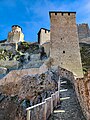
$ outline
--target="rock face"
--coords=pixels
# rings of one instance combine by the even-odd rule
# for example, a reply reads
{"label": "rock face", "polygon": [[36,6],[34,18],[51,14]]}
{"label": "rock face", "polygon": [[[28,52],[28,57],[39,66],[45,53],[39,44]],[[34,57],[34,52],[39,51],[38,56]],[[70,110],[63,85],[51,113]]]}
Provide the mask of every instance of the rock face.
{"label": "rock face", "polygon": [[20,105],[20,101],[21,102],[17,96],[9,97],[11,96],[6,96],[2,94],[0,95],[0,99],[3,95],[4,97],[2,101],[0,101],[0,120],[26,120],[25,111],[24,111],[22,106]]}
{"label": "rock face", "polygon": [[35,43],[20,42],[18,43],[18,47],[16,51],[15,44],[16,43],[9,43],[3,42],[5,43],[0,43],[0,67],[4,67],[8,69],[8,72],[12,70],[22,69],[25,68],[23,69],[28,68],[39,68],[44,62],[47,57],[47,56],[43,48],[43,46],[39,46],[39,44]]}
{"label": "rock face", "polygon": [[26,75],[22,77],[23,78],[16,80],[18,81],[13,81],[11,82],[10,80],[10,82],[6,80],[5,84],[1,84],[0,91],[5,94],[10,95],[17,95],[21,98],[23,99],[27,98],[30,99],[34,97],[36,93],[36,96],[44,91],[50,90],[53,91],[55,90],[55,85],[54,80],[53,82],[50,78],[50,75],[46,74],[48,73],[44,73],[40,75],[32,76]]}
{"label": "rock face", "polygon": [[32,75],[24,74],[24,75],[22,74],[20,78],[17,73],[17,75],[16,80],[11,78],[12,77],[5,77],[6,79],[2,78],[4,79],[0,80],[0,112],[0,120],[25,120],[26,116],[25,117],[26,113],[25,109],[28,107],[41,102],[45,100],[44,99],[48,97],[54,92],[58,89],[57,88],[58,72],[57,71],[53,69],[54,70],[50,70],[44,73]]}
{"label": "rock face", "polygon": [[7,68],[1,67],[0,68],[0,74],[6,74],[7,70]]}
{"label": "rock face", "polygon": [[0,67],[0,79],[7,74],[8,70],[8,69],[4,67]]}

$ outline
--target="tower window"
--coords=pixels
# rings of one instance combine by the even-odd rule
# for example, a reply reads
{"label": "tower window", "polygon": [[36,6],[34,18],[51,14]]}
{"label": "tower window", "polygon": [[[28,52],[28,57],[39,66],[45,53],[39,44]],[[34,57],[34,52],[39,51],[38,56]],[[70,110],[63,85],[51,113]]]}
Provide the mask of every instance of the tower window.
{"label": "tower window", "polygon": [[62,15],[63,17],[63,12]]}
{"label": "tower window", "polygon": [[62,38],[61,39],[62,41]]}
{"label": "tower window", "polygon": [[65,53],[65,51],[62,52]]}

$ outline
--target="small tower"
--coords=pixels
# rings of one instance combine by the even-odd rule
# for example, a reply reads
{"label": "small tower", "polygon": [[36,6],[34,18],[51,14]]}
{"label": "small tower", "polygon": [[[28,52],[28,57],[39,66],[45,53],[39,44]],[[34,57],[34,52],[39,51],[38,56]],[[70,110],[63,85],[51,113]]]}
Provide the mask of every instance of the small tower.
{"label": "small tower", "polygon": [[38,43],[41,45],[47,42],[50,42],[50,30],[43,28],[41,28],[38,33]]}
{"label": "small tower", "polygon": [[83,77],[82,66],[80,53],[79,42],[77,29],[76,20],[76,12],[49,12],[50,16],[51,25],[50,32],[50,57],[53,58],[53,65],[59,65],[59,66],[68,70],[72,72],[73,72],[74,75],[79,78]]}
{"label": "small tower", "polygon": [[12,27],[12,31],[8,33],[8,37],[7,41],[10,43],[17,43],[21,41],[22,43],[24,40],[24,34],[22,32],[22,28],[21,27],[17,25],[13,25]]}
{"label": "small tower", "polygon": [[80,39],[81,39],[85,38],[90,37],[90,31],[89,27],[87,23],[85,23],[77,25],[78,29],[79,40]]}

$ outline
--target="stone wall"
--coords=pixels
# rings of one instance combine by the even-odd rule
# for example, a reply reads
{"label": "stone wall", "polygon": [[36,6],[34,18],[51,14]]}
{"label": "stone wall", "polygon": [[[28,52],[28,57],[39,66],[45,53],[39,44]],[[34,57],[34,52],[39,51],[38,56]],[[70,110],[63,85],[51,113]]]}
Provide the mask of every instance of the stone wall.
{"label": "stone wall", "polygon": [[90,30],[88,24],[85,23],[77,25],[78,30],[78,34],[80,40],[81,39],[85,38],[90,37]]}
{"label": "stone wall", "polygon": [[71,12],[50,12],[51,29],[49,30],[51,30],[50,37],[50,57],[53,58],[53,64],[51,65],[58,65],[72,72],[73,72],[73,74],[80,78],[83,77],[82,68],[80,52],[78,36],[77,27],[75,18],[76,16],[74,12],[70,13]]}
{"label": "stone wall", "polygon": [[23,35],[22,30],[20,26],[16,25],[14,26],[12,26],[12,31],[8,33],[8,36],[7,41],[11,43],[16,43],[21,41],[22,43],[24,40],[24,33]]}
{"label": "stone wall", "polygon": [[10,82],[14,82],[12,81],[16,82],[22,77],[26,75],[32,75],[41,74],[47,71],[48,69],[46,65],[44,63],[40,68],[36,68],[26,69],[18,70],[14,70],[10,72],[2,79],[1,78],[0,85],[5,84],[5,81]]}
{"label": "stone wall", "polygon": [[87,119],[88,120],[90,120],[90,70],[87,75],[85,77],[80,79],[81,78],[76,79],[74,82],[75,88],[79,102],[82,108],[83,112]]}
{"label": "stone wall", "polygon": [[83,112],[87,120],[90,120],[90,71],[88,71],[88,73],[83,77],[85,78],[74,78],[76,77],[72,74],[74,73],[70,73],[72,72],[65,70],[67,69],[59,68],[59,73],[61,77],[64,77],[69,79],[73,85],[73,86],[75,89],[76,94],[78,99]]}
{"label": "stone wall", "polygon": [[38,33],[38,43],[41,45],[47,42],[50,42],[50,30],[44,29],[46,28],[41,28],[39,32]]}
{"label": "stone wall", "polygon": [[48,58],[50,55],[50,42],[45,42],[47,43],[43,43],[42,45],[44,48],[44,50]]}

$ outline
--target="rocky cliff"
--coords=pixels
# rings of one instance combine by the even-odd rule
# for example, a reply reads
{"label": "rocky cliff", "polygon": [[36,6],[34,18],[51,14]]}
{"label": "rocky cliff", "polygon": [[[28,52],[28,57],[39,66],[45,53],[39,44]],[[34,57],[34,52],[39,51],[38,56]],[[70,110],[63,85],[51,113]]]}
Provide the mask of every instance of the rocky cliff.
{"label": "rocky cliff", "polygon": [[[57,69],[47,69],[46,72],[43,72],[39,74],[38,74],[37,69],[35,73],[35,70],[33,75],[29,73],[29,74],[23,72],[21,72],[22,70],[18,72],[18,70],[14,71],[12,71],[5,77],[1,80],[0,81],[0,120],[25,120],[26,118],[26,108],[33,105],[41,102],[45,100],[44,99],[48,97],[54,92],[58,89],[57,88],[58,72]],[[14,74],[15,73],[17,74]],[[22,74],[19,74],[20,73]]]}
{"label": "rocky cliff", "polygon": [[0,45],[0,69],[2,68],[4,72],[4,69],[8,69],[6,70],[6,74],[5,72],[1,74],[0,73],[0,78],[1,78],[9,72],[9,71],[17,69],[30,68],[39,68],[44,62],[44,61],[47,57],[46,53],[44,52],[44,48],[38,44],[36,43],[20,42],[17,44],[17,51],[16,48],[16,44],[14,43],[8,43],[5,41],[6,42],[1,42]]}

